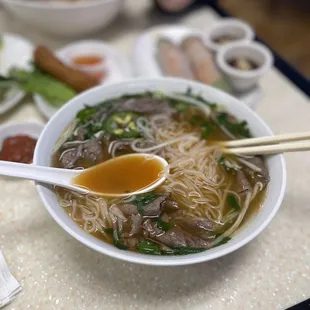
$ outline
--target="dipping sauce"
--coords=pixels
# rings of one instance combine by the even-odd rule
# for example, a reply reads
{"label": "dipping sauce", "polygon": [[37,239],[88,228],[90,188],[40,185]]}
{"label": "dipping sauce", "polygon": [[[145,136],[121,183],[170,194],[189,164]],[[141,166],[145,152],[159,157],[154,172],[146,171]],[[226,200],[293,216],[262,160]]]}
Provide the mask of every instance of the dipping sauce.
{"label": "dipping sauce", "polygon": [[78,56],[72,59],[72,60],[75,65],[84,66],[92,66],[97,65],[103,62],[103,58],[99,56],[95,55],[90,55],[86,56]]}
{"label": "dipping sauce", "polygon": [[10,137],[4,140],[0,154],[0,160],[15,162],[24,163],[32,163],[34,150],[36,145],[36,140],[30,137],[21,135],[19,136]]}
{"label": "dipping sauce", "polygon": [[228,64],[233,67],[239,70],[246,71],[254,70],[258,68],[259,66],[254,62],[244,57],[237,57],[239,58],[234,58],[228,61]]}
{"label": "dipping sauce", "polygon": [[219,36],[212,39],[213,42],[220,45],[235,41],[239,40],[239,38],[235,36],[229,35],[221,35],[223,36]]}
{"label": "dipping sauce", "polygon": [[90,54],[88,55],[84,55],[73,57],[71,60],[72,66],[76,69],[82,71],[95,78],[99,81],[98,82],[102,81],[105,75],[104,60],[104,58],[98,55],[92,54],[94,55]]}
{"label": "dipping sauce", "polygon": [[161,178],[164,169],[163,164],[154,158],[137,154],[133,156],[121,156],[110,160],[86,170],[72,179],[72,183],[75,185],[86,188],[93,192],[111,194],[121,194],[134,192],[142,189],[154,183]]}

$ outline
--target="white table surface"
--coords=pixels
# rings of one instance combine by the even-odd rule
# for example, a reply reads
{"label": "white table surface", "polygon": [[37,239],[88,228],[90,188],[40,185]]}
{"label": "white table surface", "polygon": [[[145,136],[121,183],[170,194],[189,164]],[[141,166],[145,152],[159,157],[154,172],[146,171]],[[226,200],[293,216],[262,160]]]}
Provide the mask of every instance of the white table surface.
{"label": "white table surface", "polygon": [[[140,309],[228,309],[235,310],[262,309],[266,310],[283,309],[310,297],[310,153],[295,153],[286,155],[288,175],[288,185],[284,201],[280,210],[272,222],[262,234],[245,247],[225,257],[209,262],[191,266],[174,268],[142,266],[123,262],[99,254],[87,248],[69,236],[52,220],[43,206],[32,182],[0,178],[0,245],[12,271],[23,287],[23,292],[5,309],[42,309],[46,310],[61,309]],[[261,81],[264,98],[258,103],[257,111],[267,122],[276,133],[309,130],[310,122],[310,100],[276,70],[271,70]],[[106,40],[129,54],[133,43],[141,31],[152,25],[169,22],[166,18],[147,15],[150,3],[146,1],[127,1],[123,18],[93,37]],[[66,44],[70,40],[49,37],[23,24],[0,9],[0,32],[13,32],[21,34],[36,44],[43,44],[56,49]],[[43,120],[31,102],[26,100],[12,111],[0,118],[0,123],[16,120]],[[209,25],[217,16],[206,8],[190,14],[178,22],[200,28]]]}

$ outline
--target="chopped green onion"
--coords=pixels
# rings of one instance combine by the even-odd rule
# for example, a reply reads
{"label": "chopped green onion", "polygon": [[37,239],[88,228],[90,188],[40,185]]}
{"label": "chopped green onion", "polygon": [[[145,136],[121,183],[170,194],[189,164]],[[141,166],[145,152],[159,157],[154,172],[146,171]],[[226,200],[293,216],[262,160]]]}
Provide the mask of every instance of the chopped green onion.
{"label": "chopped green onion", "polygon": [[162,254],[160,249],[159,247],[156,243],[149,241],[142,241],[137,244],[137,248],[139,252],[145,254],[160,255]]}
{"label": "chopped green onion", "polygon": [[231,240],[231,238],[229,237],[224,237],[222,241],[221,241],[213,247],[217,247],[222,245],[225,244]]}
{"label": "chopped green onion", "polygon": [[212,132],[212,127],[210,123],[206,121],[206,123],[205,121],[202,125],[201,123],[202,132],[202,136],[203,138],[207,138]]}
{"label": "chopped green onion", "polygon": [[96,112],[97,111],[97,107],[93,107],[87,106],[82,110],[81,110],[77,113],[77,117],[79,120],[81,124],[83,124],[90,120]]}
{"label": "chopped green onion", "polygon": [[122,244],[121,245],[121,241],[118,234],[117,230],[114,230],[112,229],[113,232],[112,232],[114,240],[114,245],[118,248],[122,250],[127,250],[128,248],[128,247]]}
{"label": "chopped green onion", "polygon": [[116,112],[110,116],[105,120],[104,125],[104,129],[109,133],[117,136],[120,138],[134,138],[140,136],[140,133],[136,125],[136,121],[139,116],[137,113],[129,112]]}
{"label": "chopped green onion", "polygon": [[104,233],[111,235],[113,235],[113,229],[111,228],[106,228],[102,230],[104,231]]}
{"label": "chopped green onion", "polygon": [[120,243],[120,240],[115,240],[117,241],[114,241],[115,246],[120,249],[123,250],[128,250],[128,247],[127,246]]}
{"label": "chopped green onion", "polygon": [[218,114],[216,118],[218,123],[222,126],[224,127],[230,132],[235,135],[246,138],[252,137],[246,121],[241,121],[241,122],[229,120],[231,118],[229,114],[225,112],[222,112]]}
{"label": "chopped green onion", "polygon": [[241,208],[235,196],[236,195],[230,194],[229,195],[228,193],[227,198],[226,200],[230,207],[236,210],[240,210]]}

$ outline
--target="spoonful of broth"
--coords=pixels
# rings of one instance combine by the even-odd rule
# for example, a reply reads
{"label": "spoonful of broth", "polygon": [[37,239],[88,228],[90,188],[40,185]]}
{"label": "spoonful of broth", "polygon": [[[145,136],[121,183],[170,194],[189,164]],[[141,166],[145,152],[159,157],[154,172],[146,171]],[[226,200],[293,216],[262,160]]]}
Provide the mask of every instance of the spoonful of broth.
{"label": "spoonful of broth", "polygon": [[165,159],[157,155],[143,154],[131,154],[120,156],[84,170],[72,170],[31,165],[0,161],[0,175],[4,175],[14,177],[28,179],[43,183],[55,185],[86,194],[90,193],[103,196],[118,197],[144,193],[153,190],[165,181],[165,170],[168,165]]}

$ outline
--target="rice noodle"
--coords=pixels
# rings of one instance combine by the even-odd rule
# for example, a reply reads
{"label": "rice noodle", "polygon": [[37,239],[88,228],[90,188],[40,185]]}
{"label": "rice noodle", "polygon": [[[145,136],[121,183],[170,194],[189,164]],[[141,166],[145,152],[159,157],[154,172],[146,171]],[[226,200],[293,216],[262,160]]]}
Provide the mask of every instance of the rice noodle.
{"label": "rice noodle", "polygon": [[85,141],[79,140],[65,142],[62,146],[63,148],[72,147],[82,144],[84,144],[89,141],[89,139],[87,140],[83,140]]}
{"label": "rice noodle", "polygon": [[236,220],[232,226],[226,231],[224,233],[214,240],[212,246],[214,246],[220,243],[223,239],[232,235],[237,229],[241,223],[249,207],[250,203],[252,199],[252,192],[248,192],[246,195],[245,202],[243,207]]}
{"label": "rice noodle", "polygon": [[164,142],[165,143],[158,144],[152,147],[146,148],[141,148],[137,147],[137,144],[144,140],[140,139],[138,139],[133,141],[131,144],[131,149],[136,152],[141,153],[146,153],[151,152],[164,147],[187,139],[196,141],[200,139],[198,137],[193,135],[194,134],[188,134],[172,140]]}
{"label": "rice noodle", "polygon": [[[207,140],[201,139],[201,132],[192,128],[186,120],[175,120],[164,114],[156,114],[137,118],[137,127],[143,138],[111,141],[107,150],[111,157],[116,156],[118,150],[125,146],[130,147],[133,152],[155,154],[167,159],[168,165],[165,169],[166,181],[158,188],[159,192],[170,194],[170,199],[177,202],[181,212],[175,216],[175,220],[187,218],[203,218],[207,219],[219,227],[234,221],[232,225],[220,236],[214,239],[212,245],[216,245],[234,233],[242,222],[251,202],[263,187],[263,183],[257,183],[254,187],[252,192],[247,193],[246,197],[242,197],[234,191],[232,181],[228,174],[217,162],[222,156],[220,148],[215,145],[209,145]],[[131,196],[123,198],[107,198],[90,195],[84,195],[66,190],[64,194],[58,194],[60,205],[68,211],[72,218],[82,226],[85,231],[92,233],[99,231],[107,239],[112,237],[105,232],[105,228],[112,228],[114,237],[122,234],[131,221],[122,206],[128,206],[137,197]],[[143,236],[147,239],[153,239],[164,233],[148,219],[143,221]],[[244,165],[257,172],[261,172],[260,168],[250,163],[244,158],[238,158],[238,162],[226,159],[224,163],[226,167],[237,170]],[[227,211],[226,201],[229,194],[234,195],[242,209]],[[66,147],[78,145],[85,141],[67,142]],[[229,137],[235,137],[224,128],[220,127]],[[209,115],[210,110],[203,105],[205,114]],[[61,158],[72,149],[70,148],[61,153]],[[203,108],[196,102],[196,106]]]}
{"label": "rice noodle", "polygon": [[76,150],[73,148],[69,148],[71,149],[66,149],[66,150],[62,152],[59,158],[59,161],[61,161],[64,155],[69,152],[72,151]]}
{"label": "rice noodle", "polygon": [[241,158],[238,158],[239,162],[240,162],[249,168],[259,173],[260,171],[261,173],[262,169],[255,165]]}
{"label": "rice noodle", "polygon": [[58,197],[61,202],[61,206],[70,209],[71,218],[82,225],[85,231],[92,233],[96,231],[96,230],[103,231],[103,229],[107,227],[111,227],[112,221],[107,208],[107,203],[106,199],[92,195],[84,195],[71,191],[66,191],[64,195],[62,195],[58,192],[65,190],[57,188],[56,186],[55,190]]}
{"label": "rice noodle", "polygon": [[108,151],[111,155],[111,156],[113,159],[116,155],[116,151],[121,147],[126,146],[131,144],[132,139],[124,139],[120,141],[118,140],[117,140],[110,142],[108,149]]}

